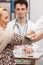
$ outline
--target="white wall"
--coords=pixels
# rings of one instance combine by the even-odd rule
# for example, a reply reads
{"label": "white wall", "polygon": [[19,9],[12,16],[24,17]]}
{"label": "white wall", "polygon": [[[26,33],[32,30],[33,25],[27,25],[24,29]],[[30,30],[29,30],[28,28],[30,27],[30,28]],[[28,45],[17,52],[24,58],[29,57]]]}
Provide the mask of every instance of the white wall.
{"label": "white wall", "polygon": [[31,21],[36,22],[39,17],[43,15],[43,0],[30,0],[30,20],[33,20]]}

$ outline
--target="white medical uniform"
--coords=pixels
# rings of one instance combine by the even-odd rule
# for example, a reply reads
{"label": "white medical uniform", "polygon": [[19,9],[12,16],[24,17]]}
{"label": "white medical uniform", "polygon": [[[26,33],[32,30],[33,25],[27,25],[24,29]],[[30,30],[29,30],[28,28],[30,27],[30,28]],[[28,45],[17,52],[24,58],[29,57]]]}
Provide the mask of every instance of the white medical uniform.
{"label": "white medical uniform", "polygon": [[[29,20],[26,20],[26,22],[23,27],[19,27],[21,26],[19,25],[17,20],[16,19],[8,23],[7,28],[13,29],[14,31],[14,33],[18,34],[23,35],[33,28],[34,28],[34,24]],[[36,44],[36,42],[32,45],[31,49],[32,47],[34,51],[37,51],[38,47],[39,49],[38,42]]]}

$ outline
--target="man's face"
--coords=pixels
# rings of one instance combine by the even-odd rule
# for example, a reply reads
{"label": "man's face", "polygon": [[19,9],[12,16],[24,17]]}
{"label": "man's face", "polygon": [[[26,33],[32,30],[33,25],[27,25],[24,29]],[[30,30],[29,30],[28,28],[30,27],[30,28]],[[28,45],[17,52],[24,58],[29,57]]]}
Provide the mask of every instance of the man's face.
{"label": "man's face", "polygon": [[25,17],[27,13],[27,9],[25,5],[26,4],[18,4],[20,3],[16,4],[15,11],[16,14],[18,18],[24,18]]}
{"label": "man's face", "polygon": [[5,23],[6,25],[9,21],[8,15],[7,11],[5,11],[3,10],[1,14],[1,19],[0,17],[1,22]]}

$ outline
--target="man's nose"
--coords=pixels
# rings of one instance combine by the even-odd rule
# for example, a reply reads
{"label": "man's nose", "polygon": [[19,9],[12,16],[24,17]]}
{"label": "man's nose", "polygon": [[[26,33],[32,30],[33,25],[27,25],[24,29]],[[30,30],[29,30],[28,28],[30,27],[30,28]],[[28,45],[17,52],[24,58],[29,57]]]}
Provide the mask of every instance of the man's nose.
{"label": "man's nose", "polygon": [[21,8],[19,12],[22,12]]}

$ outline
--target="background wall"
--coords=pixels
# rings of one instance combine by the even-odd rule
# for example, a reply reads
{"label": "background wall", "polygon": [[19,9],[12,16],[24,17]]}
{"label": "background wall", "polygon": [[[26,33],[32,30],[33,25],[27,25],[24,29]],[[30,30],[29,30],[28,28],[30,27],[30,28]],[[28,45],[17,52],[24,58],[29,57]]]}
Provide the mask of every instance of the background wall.
{"label": "background wall", "polygon": [[30,20],[33,20],[31,21],[36,22],[39,17],[43,15],[43,0],[30,0]]}

